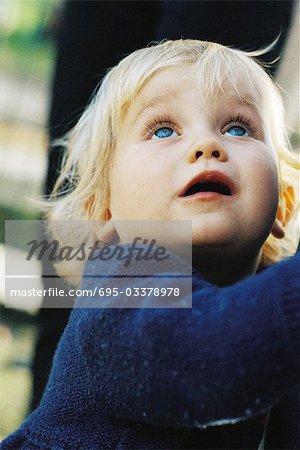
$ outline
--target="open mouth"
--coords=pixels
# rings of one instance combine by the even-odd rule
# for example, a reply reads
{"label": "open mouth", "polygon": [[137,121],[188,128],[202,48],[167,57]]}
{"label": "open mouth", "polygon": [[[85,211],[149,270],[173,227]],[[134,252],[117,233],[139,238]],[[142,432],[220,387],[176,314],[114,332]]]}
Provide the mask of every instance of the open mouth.
{"label": "open mouth", "polygon": [[187,190],[182,196],[186,197],[192,195],[203,192],[214,192],[222,195],[229,196],[231,195],[231,191],[229,187],[224,183],[220,182],[205,181],[201,182],[197,182],[188,188]]}
{"label": "open mouth", "polygon": [[184,198],[193,196],[198,197],[208,198],[209,194],[213,194],[223,196],[232,196],[236,191],[235,185],[229,177],[223,173],[218,171],[205,171],[193,178],[185,187],[178,196]]}

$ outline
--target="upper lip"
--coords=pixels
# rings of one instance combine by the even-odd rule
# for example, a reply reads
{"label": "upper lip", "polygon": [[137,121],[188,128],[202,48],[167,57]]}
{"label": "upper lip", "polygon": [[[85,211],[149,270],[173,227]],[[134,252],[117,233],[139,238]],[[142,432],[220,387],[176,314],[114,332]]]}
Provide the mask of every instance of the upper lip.
{"label": "upper lip", "polygon": [[184,197],[189,189],[194,185],[198,183],[200,184],[211,183],[217,183],[224,191],[224,195],[232,195],[237,191],[233,182],[228,176],[223,173],[219,171],[204,171],[192,178],[179,194],[179,197]]}

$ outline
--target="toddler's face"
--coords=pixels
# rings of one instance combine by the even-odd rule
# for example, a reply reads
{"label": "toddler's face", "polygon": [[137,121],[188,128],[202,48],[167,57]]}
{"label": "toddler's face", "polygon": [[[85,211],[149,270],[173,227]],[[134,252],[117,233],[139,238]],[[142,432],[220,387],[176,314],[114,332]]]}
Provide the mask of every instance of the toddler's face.
{"label": "toddler's face", "polygon": [[[111,197],[110,210],[113,220],[193,220],[193,245],[205,249],[218,249],[234,252],[259,250],[273,228],[278,202],[278,182],[275,156],[259,113],[250,103],[242,102],[233,90],[225,87],[226,95],[218,94],[203,104],[194,82],[194,66],[167,69],[156,75],[146,84],[130,107],[120,130],[111,177]],[[248,95],[245,85],[244,92],[245,99]]]}

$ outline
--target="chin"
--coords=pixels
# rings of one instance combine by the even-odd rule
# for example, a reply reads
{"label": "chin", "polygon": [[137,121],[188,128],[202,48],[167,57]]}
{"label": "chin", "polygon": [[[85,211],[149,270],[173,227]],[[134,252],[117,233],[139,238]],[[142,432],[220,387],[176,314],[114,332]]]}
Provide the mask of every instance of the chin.
{"label": "chin", "polygon": [[204,222],[197,218],[196,220],[193,220],[192,229],[192,245],[204,248],[209,248],[229,246],[236,242],[236,230],[233,224],[227,224],[215,222],[211,223]]}

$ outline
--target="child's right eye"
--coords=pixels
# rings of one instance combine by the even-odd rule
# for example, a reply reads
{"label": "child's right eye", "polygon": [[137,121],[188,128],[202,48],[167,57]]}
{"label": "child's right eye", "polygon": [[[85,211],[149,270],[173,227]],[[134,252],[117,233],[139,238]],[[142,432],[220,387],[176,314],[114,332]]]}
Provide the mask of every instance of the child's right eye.
{"label": "child's right eye", "polygon": [[161,139],[161,140],[166,139],[173,137],[174,138],[180,135],[180,132],[176,123],[174,119],[169,115],[159,115],[146,122],[145,127],[145,137],[150,140],[154,140]]}
{"label": "child's right eye", "polygon": [[164,127],[157,129],[152,136],[151,139],[163,139],[168,138],[174,135],[174,136],[178,136],[176,132],[172,129],[169,127]]}

